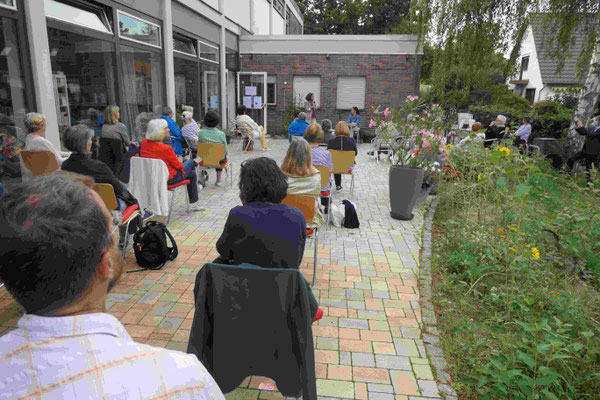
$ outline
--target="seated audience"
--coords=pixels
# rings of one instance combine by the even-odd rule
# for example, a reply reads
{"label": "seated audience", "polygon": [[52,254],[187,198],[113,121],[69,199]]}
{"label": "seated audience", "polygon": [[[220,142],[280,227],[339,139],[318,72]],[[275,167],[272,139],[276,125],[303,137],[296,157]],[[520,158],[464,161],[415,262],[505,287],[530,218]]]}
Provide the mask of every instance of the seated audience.
{"label": "seated audience", "polygon": [[471,143],[482,143],[485,139],[485,131],[483,130],[483,126],[480,122],[476,121],[471,128],[471,133],[466,136],[467,137],[462,138],[458,144],[458,146],[465,146]]}
{"label": "seated audience", "polygon": [[196,122],[193,118],[193,112],[189,111],[184,111],[182,114],[184,121],[184,125],[181,129],[182,136],[183,136],[192,149],[193,152],[196,152],[197,148],[198,136],[198,132],[200,129]]}
{"label": "seated audience", "polygon": [[266,138],[263,127],[258,125],[251,117],[247,115],[247,108],[241,103],[237,108],[236,112],[237,114],[235,122],[238,126],[243,125],[249,126],[253,139],[260,138],[263,151],[268,151],[270,150],[267,146]]}
{"label": "seated audience", "polygon": [[335,136],[333,126],[331,120],[327,119],[323,119],[321,123],[321,125],[323,132],[323,143],[327,143]]}
{"label": "seated audience", "polygon": [[31,112],[27,114],[24,121],[25,126],[28,132],[23,150],[35,152],[45,151],[49,151],[54,153],[58,162],[59,166],[69,157],[70,153],[67,152],[57,151],[50,141],[45,138],[46,124],[46,118],[43,114]]}
{"label": "seated audience", "polygon": [[[333,167],[331,153],[327,150],[319,146],[319,142],[323,141],[323,131],[320,125],[316,124],[311,124],[306,130],[304,134],[304,139],[308,142],[311,152],[312,164],[315,166],[325,166],[329,168],[329,173],[331,174]],[[321,188],[321,203],[325,208],[325,213],[328,212],[329,205],[328,200],[329,192],[331,189],[331,184],[329,183]]]}
{"label": "seated audience", "polygon": [[[214,110],[209,110],[206,114],[204,120],[204,127],[198,132],[197,137],[198,142],[205,143],[223,143],[226,152],[224,158],[219,161],[219,164],[223,165],[227,163],[227,142],[225,133],[215,127],[219,126],[220,119],[219,114]],[[216,168],[216,186],[221,188],[222,184],[221,179],[223,168]]]}
{"label": "seated audience", "polygon": [[298,137],[302,137],[305,131],[309,125],[306,121],[307,115],[303,112],[299,112],[295,120],[291,122],[288,128],[289,142],[291,143],[293,136]]}
{"label": "seated audience", "polygon": [[35,398],[69,400],[105,398],[131,399],[168,398],[215,400],[225,398],[216,382],[194,355],[135,342],[119,320],[106,312],[107,295],[118,281],[124,270],[114,236],[113,218],[97,193],[90,189],[91,178],[58,171],[11,187],[0,200],[0,243],[0,279],[8,292],[25,311],[14,329],[0,337],[0,373],[3,393],[11,398]]}
{"label": "seated audience", "polygon": [[485,138],[486,140],[484,144],[486,148],[491,146],[494,140],[501,140],[504,136],[507,130],[505,126],[506,121],[506,117],[502,115],[498,115],[495,121],[492,121],[489,126],[485,132]]}
{"label": "seated audience", "polygon": [[[104,162],[90,158],[89,154],[91,150],[94,136],[94,131],[86,125],[80,124],[69,128],[64,132],[63,141],[65,147],[72,152],[71,156],[63,162],[62,170],[68,171],[91,177],[97,183],[103,183],[110,184],[113,188],[116,196],[120,211],[124,211],[128,207],[139,203],[136,198],[128,191],[127,186],[120,181],[118,179]],[[119,232],[119,248],[123,247],[126,234],[126,226],[121,226]],[[152,213],[146,210],[143,215],[143,219],[147,219],[151,217]]]}
{"label": "seated audience", "polygon": [[287,177],[288,188],[287,194],[301,194],[314,196],[316,212],[313,221],[306,226],[311,229],[321,227],[324,221],[317,200],[320,196],[321,188],[321,180],[319,171],[312,165],[312,160],[310,148],[307,141],[303,138],[299,138],[292,141],[280,168]]}
{"label": "seated audience", "polygon": [[138,143],[130,140],[127,128],[122,122],[119,122],[120,118],[120,110],[118,106],[114,105],[111,105],[106,108],[104,122],[101,129],[100,138],[117,139],[122,141],[125,151],[130,155],[138,151]]}
{"label": "seated audience", "polygon": [[169,137],[164,139],[170,140],[170,144],[174,151],[177,156],[183,156],[184,154],[182,144],[184,141],[182,133],[179,127],[173,118],[174,118],[174,114],[173,110],[169,107],[164,107],[162,116],[160,118],[166,121],[168,125],[169,133]]}
{"label": "seated audience", "polygon": [[204,209],[198,202],[198,187],[197,176],[195,170],[195,164],[193,160],[187,160],[182,164],[177,157],[172,147],[161,142],[170,134],[166,119],[153,119],[148,124],[148,128],[146,134],[146,138],[142,141],[140,155],[141,157],[157,159],[163,160],[169,169],[168,185],[172,185],[180,182],[184,180],[191,180],[187,187],[189,200],[192,205],[191,211],[203,211]]}
{"label": "seated audience", "polygon": [[[336,124],[335,131],[335,137],[328,142],[327,150],[331,150],[354,151],[357,155],[357,147],[355,142],[353,138],[349,137],[350,131],[348,124],[344,121],[340,121]],[[337,190],[342,190],[341,181],[341,174],[334,174],[334,178]],[[354,166],[349,167],[349,172],[352,171]]]}

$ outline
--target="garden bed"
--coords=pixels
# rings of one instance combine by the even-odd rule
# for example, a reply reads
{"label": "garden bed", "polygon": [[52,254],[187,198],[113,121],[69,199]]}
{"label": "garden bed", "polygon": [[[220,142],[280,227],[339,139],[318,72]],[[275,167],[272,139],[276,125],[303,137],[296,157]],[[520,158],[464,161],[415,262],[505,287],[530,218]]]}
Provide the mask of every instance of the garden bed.
{"label": "garden bed", "polygon": [[520,156],[515,148],[510,147],[497,150],[451,148],[449,156],[451,164],[462,177],[441,184],[438,190],[440,199],[434,218],[433,237],[433,299],[438,317],[441,342],[448,361],[454,387],[463,399],[597,399],[600,387],[600,297],[598,293],[600,270],[600,200],[597,194],[582,187],[581,182],[553,171],[543,159]]}

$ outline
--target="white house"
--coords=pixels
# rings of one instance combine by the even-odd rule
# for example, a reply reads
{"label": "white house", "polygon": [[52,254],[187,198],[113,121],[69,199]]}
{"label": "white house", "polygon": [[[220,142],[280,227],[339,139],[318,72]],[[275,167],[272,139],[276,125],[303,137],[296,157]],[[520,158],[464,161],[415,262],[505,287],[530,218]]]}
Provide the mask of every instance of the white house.
{"label": "white house", "polygon": [[561,71],[557,73],[558,61],[547,53],[546,47],[548,43],[552,43],[555,39],[554,32],[550,26],[544,31],[542,18],[533,18],[522,40],[518,59],[519,67],[516,75],[511,78],[508,83],[513,92],[527,99],[531,104],[549,98],[556,94],[556,90],[567,88],[578,83],[576,63],[578,58],[582,51],[585,40],[585,32],[582,28],[576,31],[575,45],[569,47],[569,54]]}

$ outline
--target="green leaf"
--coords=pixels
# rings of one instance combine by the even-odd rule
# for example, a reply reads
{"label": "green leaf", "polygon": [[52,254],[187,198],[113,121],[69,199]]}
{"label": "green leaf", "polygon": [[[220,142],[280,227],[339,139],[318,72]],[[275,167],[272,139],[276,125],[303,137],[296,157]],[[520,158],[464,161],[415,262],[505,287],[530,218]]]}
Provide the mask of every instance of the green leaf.
{"label": "green leaf", "polygon": [[545,354],[550,351],[552,347],[550,344],[546,343],[541,343],[537,345],[536,348],[540,353]]}
{"label": "green leaf", "polygon": [[521,351],[517,351],[517,358],[521,361],[525,363],[531,370],[534,370],[535,366],[535,360],[529,355]]}
{"label": "green leaf", "polygon": [[594,336],[594,333],[590,331],[585,331],[587,332],[582,332],[582,334],[584,337],[589,339],[590,338]]}
{"label": "green leaf", "polygon": [[555,395],[546,389],[545,389],[541,391],[548,399],[553,400],[559,400],[559,398]]}
{"label": "green leaf", "polygon": [[531,188],[529,185],[523,184],[519,184],[516,188],[516,190],[515,197],[520,198],[518,197],[522,197],[528,194]]}
{"label": "green leaf", "polygon": [[535,381],[535,385],[544,386],[550,385],[551,384],[557,381],[558,377],[557,375],[547,375],[545,376],[541,376],[536,378]]}
{"label": "green leaf", "polygon": [[507,181],[505,177],[498,177],[496,181],[496,185],[501,189],[505,187],[507,183]]}
{"label": "green leaf", "polygon": [[574,351],[578,351],[582,349],[584,347],[583,344],[579,343],[573,343],[571,346],[571,347]]}

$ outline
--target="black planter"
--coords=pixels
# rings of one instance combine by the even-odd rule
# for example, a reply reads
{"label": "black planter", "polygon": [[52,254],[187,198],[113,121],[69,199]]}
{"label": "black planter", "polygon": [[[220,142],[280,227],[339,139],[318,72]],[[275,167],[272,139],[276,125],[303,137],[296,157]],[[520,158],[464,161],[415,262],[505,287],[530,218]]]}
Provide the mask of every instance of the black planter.
{"label": "black planter", "polygon": [[389,184],[390,202],[391,210],[390,214],[392,218],[400,220],[411,220],[414,216],[412,211],[420,194],[424,175],[423,169],[419,168],[409,168],[397,165],[390,166],[389,179]]}

